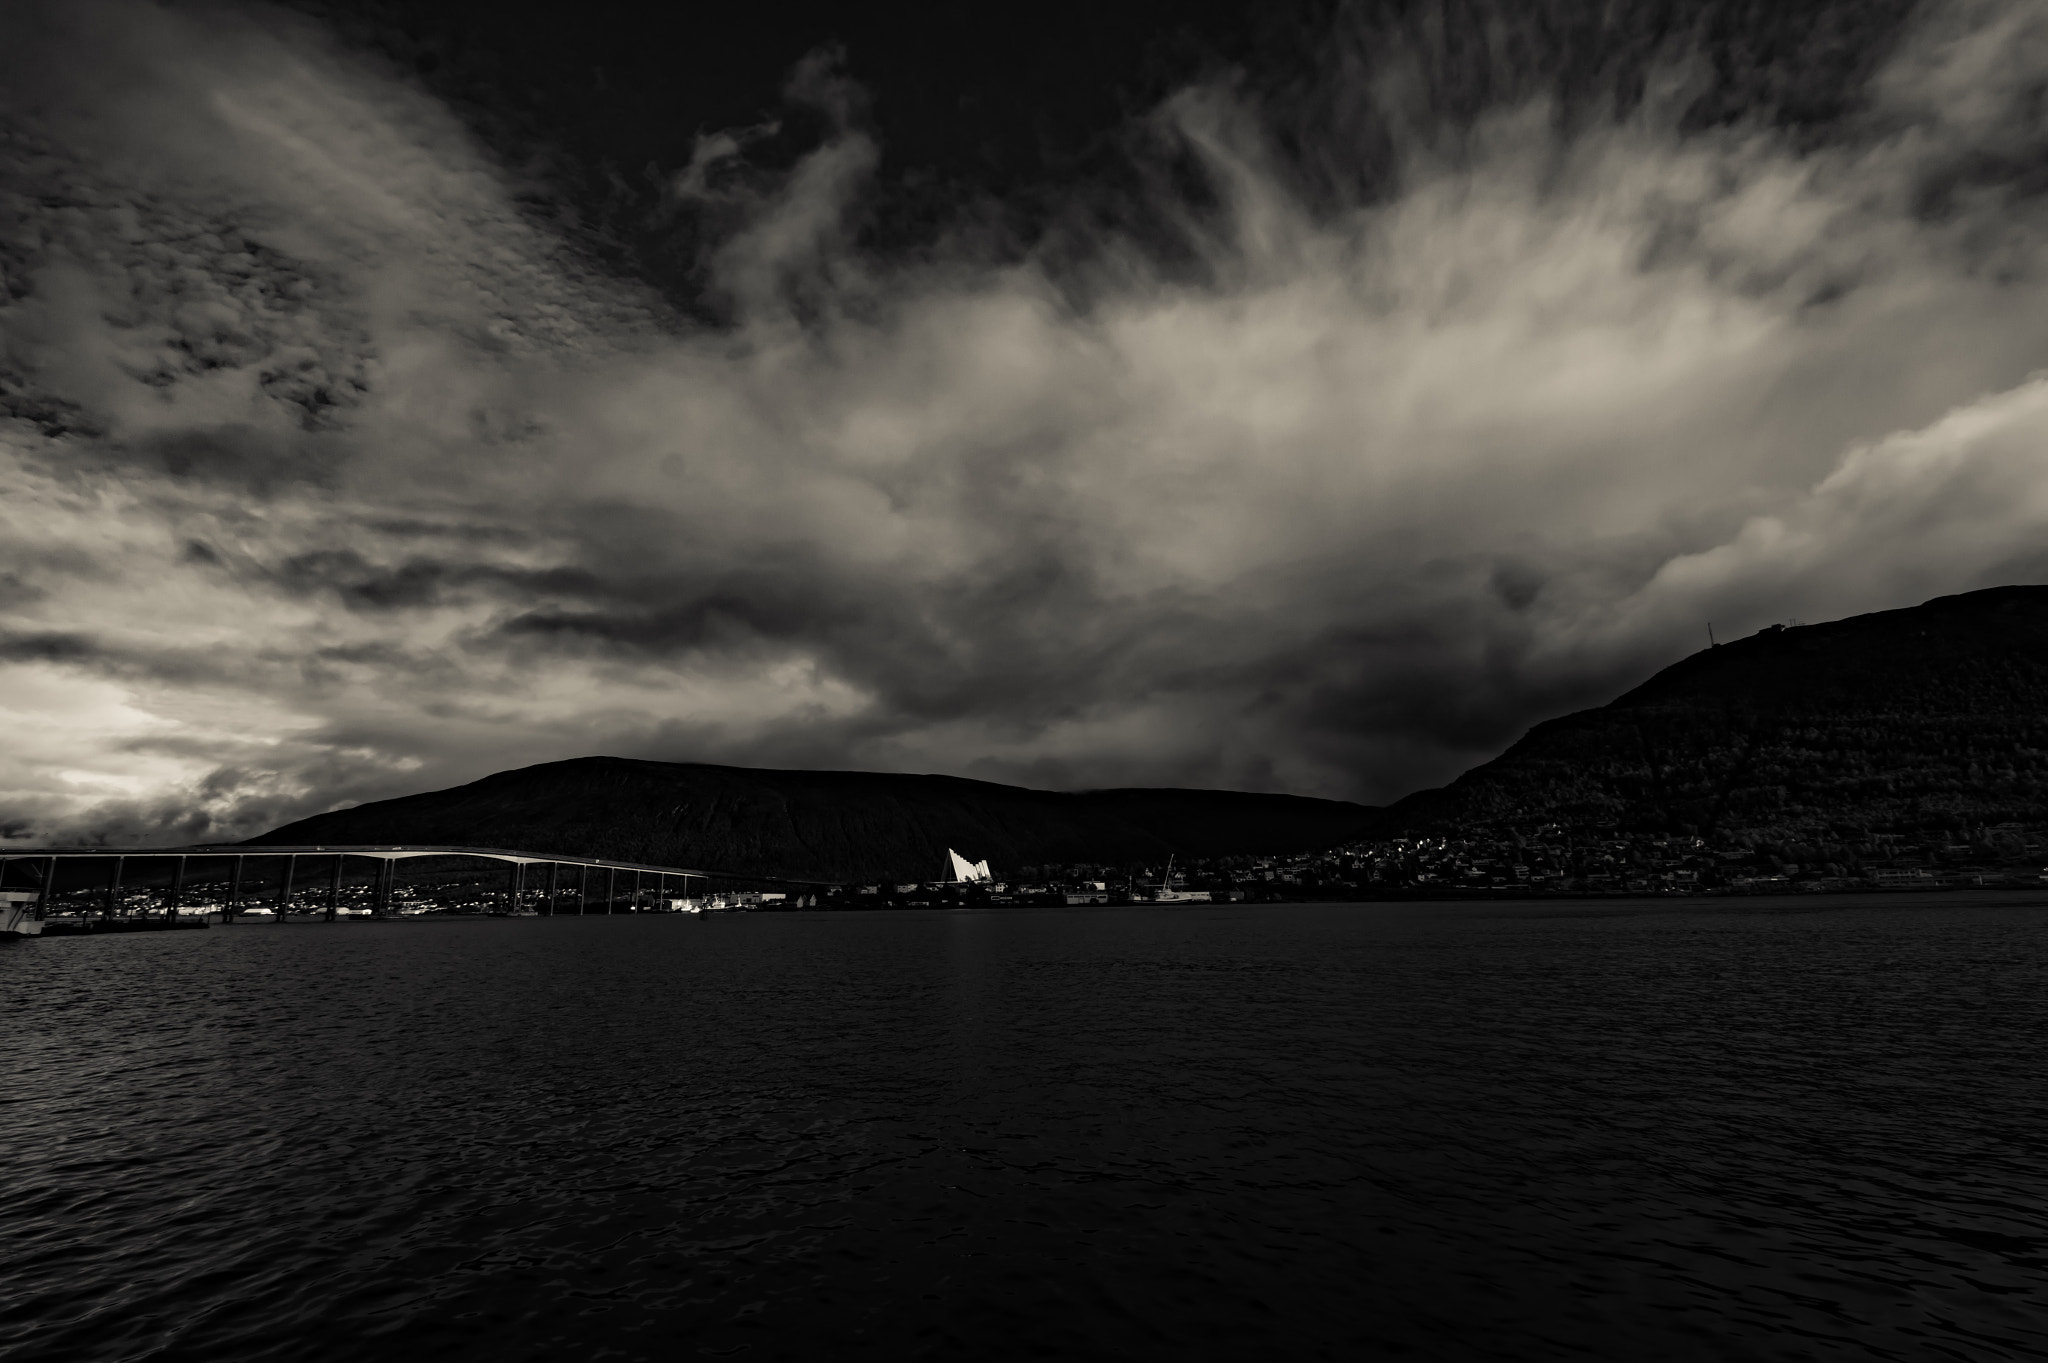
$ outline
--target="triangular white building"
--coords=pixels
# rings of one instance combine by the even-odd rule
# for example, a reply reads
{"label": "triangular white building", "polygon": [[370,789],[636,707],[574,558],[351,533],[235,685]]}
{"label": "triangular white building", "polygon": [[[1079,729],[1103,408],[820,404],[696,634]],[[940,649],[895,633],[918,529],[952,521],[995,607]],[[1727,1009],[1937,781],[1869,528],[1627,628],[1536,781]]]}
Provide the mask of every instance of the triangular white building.
{"label": "triangular white building", "polygon": [[952,880],[965,883],[982,883],[993,881],[992,873],[986,860],[971,863],[949,847],[948,852]]}

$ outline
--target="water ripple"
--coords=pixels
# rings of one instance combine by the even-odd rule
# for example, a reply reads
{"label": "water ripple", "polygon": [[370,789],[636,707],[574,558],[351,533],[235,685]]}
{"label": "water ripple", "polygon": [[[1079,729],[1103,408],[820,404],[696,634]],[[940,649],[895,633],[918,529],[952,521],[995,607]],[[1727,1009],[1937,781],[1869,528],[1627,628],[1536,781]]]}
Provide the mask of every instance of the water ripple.
{"label": "water ripple", "polygon": [[10,1180],[0,1211],[0,1350],[45,1360],[614,1359],[708,1357],[1321,1357],[1989,1360],[2048,1356],[2048,1085],[2042,1084],[2048,909],[2007,900],[1970,905],[1380,906],[308,925],[11,944],[0,951],[0,993],[14,1022],[0,1113]]}

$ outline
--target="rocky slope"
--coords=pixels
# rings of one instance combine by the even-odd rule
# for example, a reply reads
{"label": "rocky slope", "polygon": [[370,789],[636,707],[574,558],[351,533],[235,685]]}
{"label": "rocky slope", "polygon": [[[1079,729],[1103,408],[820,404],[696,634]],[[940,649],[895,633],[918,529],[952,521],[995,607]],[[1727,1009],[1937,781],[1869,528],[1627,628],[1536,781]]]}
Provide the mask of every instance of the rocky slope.
{"label": "rocky slope", "polygon": [[2048,587],[2003,587],[1932,600],[1916,607],[1791,628],[1779,627],[1690,656],[1606,706],[1542,723],[1501,756],[1443,788],[1406,797],[1376,816],[1373,835],[1564,825],[1568,828],[1683,833],[1721,839],[1849,836],[2048,822]]}

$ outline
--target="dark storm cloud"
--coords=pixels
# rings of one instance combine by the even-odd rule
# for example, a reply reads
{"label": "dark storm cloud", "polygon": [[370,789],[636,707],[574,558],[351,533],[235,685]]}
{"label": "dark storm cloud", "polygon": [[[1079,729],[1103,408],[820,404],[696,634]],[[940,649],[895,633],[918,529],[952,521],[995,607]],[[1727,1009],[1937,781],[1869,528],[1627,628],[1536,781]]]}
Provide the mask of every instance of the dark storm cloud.
{"label": "dark storm cloud", "polygon": [[604,595],[604,585],[593,573],[567,565],[532,569],[412,556],[391,564],[375,564],[353,549],[332,548],[294,555],[262,569],[279,590],[292,595],[331,595],[352,610],[376,612],[429,608],[457,599],[523,602],[539,598],[584,598]]}
{"label": "dark storm cloud", "polygon": [[0,633],[0,661],[18,662],[22,661],[75,663],[95,658],[99,652],[89,637],[83,635],[46,632],[33,634]]}
{"label": "dark storm cloud", "polygon": [[820,621],[814,603],[745,589],[712,594],[692,593],[686,603],[644,613],[549,611],[526,612],[503,623],[503,634],[515,638],[538,636],[592,640],[636,653],[669,656],[747,644],[755,641],[805,637]]}
{"label": "dark storm cloud", "polygon": [[1596,6],[1346,8],[1318,44],[1314,79],[1279,81],[1281,41],[1243,72],[1185,85],[1130,126],[1120,173],[1019,219],[968,214],[907,250],[885,202],[903,183],[842,62],[790,52],[789,123],[700,129],[635,195],[679,265],[652,286],[612,271],[562,181],[508,168],[410,74],[281,9],[96,2],[11,10],[0,79],[0,270],[0,480],[0,822],[23,838],[226,838],[303,812],[581,753],[943,771],[1051,785],[1198,783],[1389,799],[1496,751],[1533,720],[1607,697],[1720,631],[1891,606],[2033,570],[2048,521],[2048,224],[2032,170],[2047,147],[2048,13],[2033,3],[1785,11]]}

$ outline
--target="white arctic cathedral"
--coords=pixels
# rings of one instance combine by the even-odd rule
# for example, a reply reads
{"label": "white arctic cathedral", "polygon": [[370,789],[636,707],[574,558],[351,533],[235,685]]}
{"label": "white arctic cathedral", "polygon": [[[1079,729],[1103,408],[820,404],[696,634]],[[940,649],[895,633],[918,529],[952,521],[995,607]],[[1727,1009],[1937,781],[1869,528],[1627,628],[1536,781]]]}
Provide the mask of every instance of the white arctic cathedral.
{"label": "white arctic cathedral", "polygon": [[970,863],[957,852],[949,848],[948,853],[950,860],[951,879],[964,883],[985,883],[993,881],[992,873],[986,860]]}

